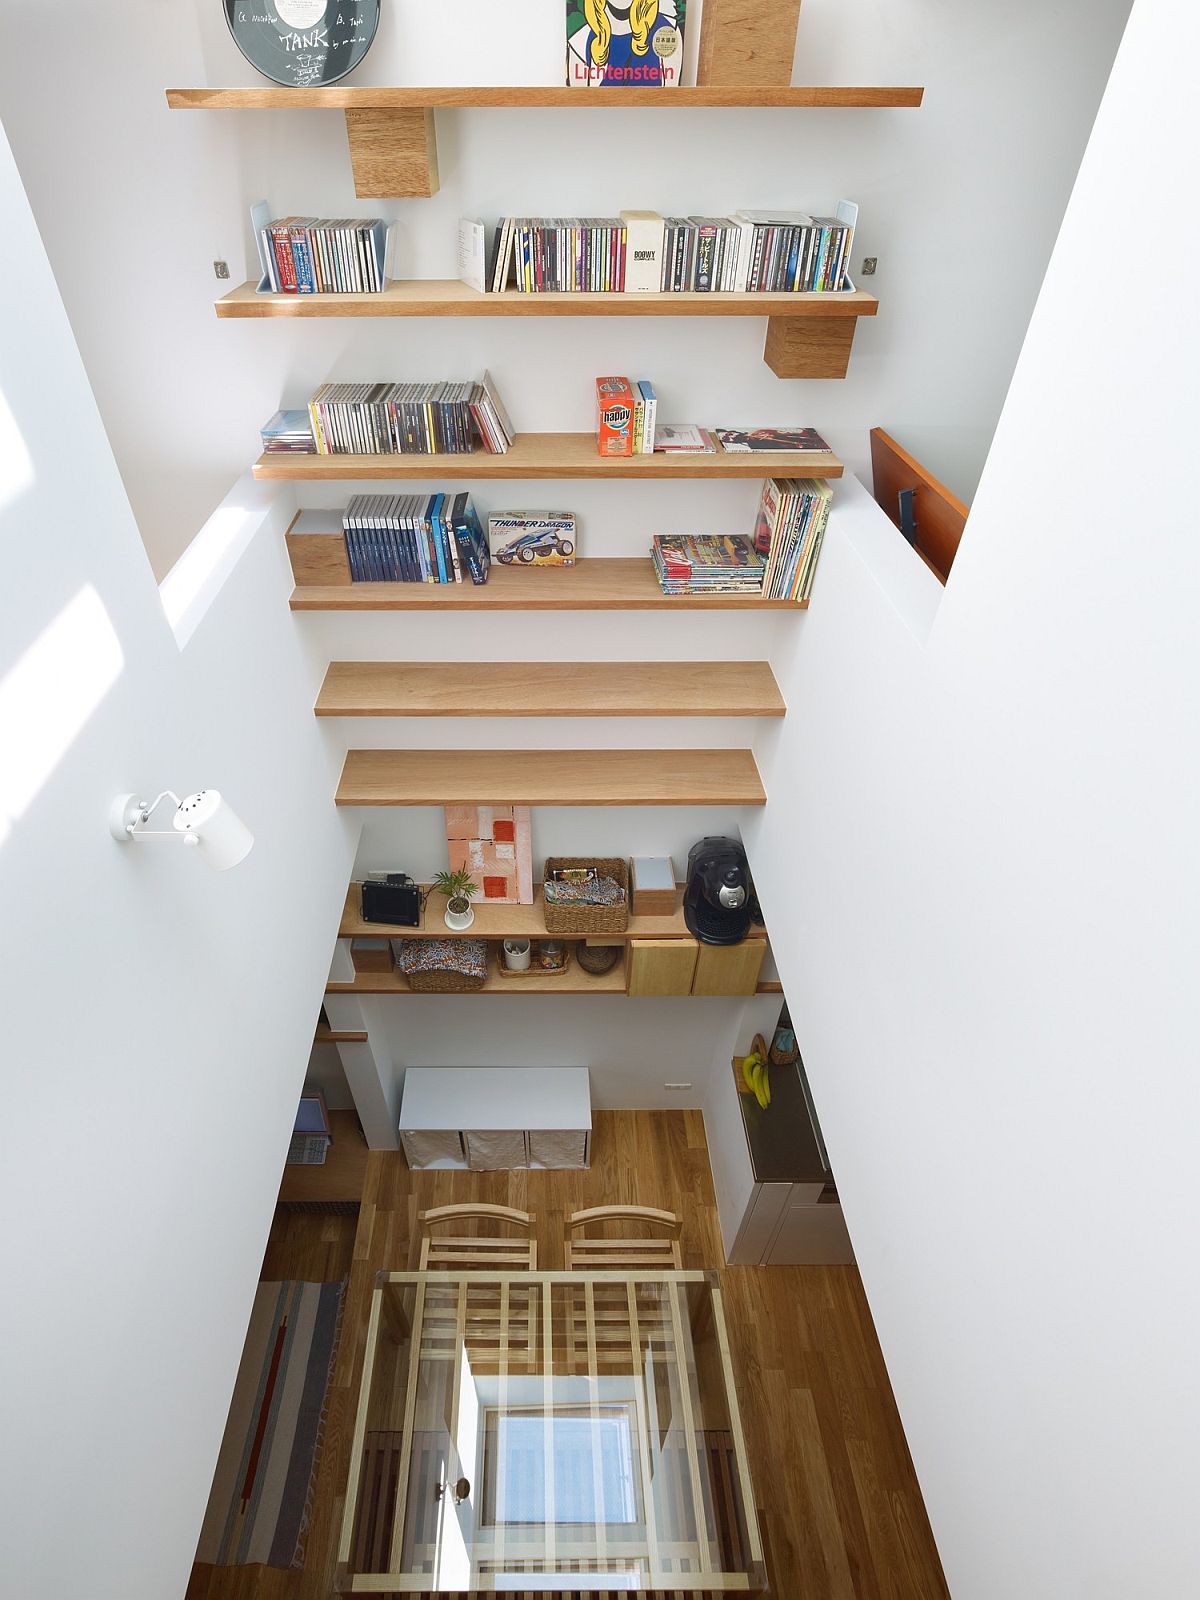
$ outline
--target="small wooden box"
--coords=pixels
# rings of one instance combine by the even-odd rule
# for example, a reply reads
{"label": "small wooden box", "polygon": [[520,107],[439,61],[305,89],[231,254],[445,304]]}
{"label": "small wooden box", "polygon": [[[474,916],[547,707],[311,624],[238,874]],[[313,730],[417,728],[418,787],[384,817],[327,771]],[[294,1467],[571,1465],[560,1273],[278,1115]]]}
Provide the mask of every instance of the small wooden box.
{"label": "small wooden box", "polygon": [[359,973],[390,973],[393,969],[393,958],[389,940],[380,938],[362,937],[351,940],[351,958],[355,971]]}
{"label": "small wooden box", "polygon": [[630,867],[631,909],[635,916],[672,916],[676,910],[677,894],[673,865],[670,857],[631,858]]}

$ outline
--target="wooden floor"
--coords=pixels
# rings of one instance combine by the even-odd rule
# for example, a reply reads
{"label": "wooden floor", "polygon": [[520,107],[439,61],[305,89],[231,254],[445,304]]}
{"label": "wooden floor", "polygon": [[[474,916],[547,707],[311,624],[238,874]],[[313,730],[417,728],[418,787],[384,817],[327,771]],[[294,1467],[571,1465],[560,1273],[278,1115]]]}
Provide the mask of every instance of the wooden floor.
{"label": "wooden floor", "polygon": [[[722,1281],[750,1462],[767,1551],[771,1594],[781,1600],[944,1600],[948,1595],[858,1273],[854,1268],[723,1268]],[[350,1278],[347,1300],[303,1572],[196,1566],[185,1600],[327,1600],[333,1592],[333,1571],[368,1306],[376,1271],[410,1267],[414,1213],[428,1205],[479,1199],[531,1209],[537,1217],[540,1268],[561,1269],[564,1215],[587,1205],[624,1202],[664,1207],[682,1212],[684,1267],[724,1267],[702,1117],[697,1112],[598,1112],[594,1114],[593,1165],[588,1172],[410,1173],[400,1154],[371,1154],[359,1219],[278,1212],[263,1264],[263,1277]]]}

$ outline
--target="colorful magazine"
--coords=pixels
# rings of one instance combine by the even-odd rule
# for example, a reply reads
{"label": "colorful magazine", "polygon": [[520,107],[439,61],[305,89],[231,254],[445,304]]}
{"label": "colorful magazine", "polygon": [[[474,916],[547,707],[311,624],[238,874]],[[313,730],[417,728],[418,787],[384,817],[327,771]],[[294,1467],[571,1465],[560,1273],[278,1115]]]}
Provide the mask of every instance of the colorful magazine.
{"label": "colorful magazine", "polygon": [[678,87],[682,73],[687,0],[628,0],[624,5],[612,0],[566,0],[566,83],[579,88],[626,87]]}
{"label": "colorful magazine", "polygon": [[813,428],[776,428],[749,429],[714,429],[717,438],[726,452],[742,453],[751,452],[828,452],[829,446]]}

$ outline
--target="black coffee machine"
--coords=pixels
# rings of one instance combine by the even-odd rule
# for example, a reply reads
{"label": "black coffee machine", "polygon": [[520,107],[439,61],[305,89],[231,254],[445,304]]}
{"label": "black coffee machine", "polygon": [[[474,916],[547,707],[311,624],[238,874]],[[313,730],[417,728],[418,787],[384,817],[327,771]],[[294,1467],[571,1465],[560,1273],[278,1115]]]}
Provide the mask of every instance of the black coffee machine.
{"label": "black coffee machine", "polygon": [[700,941],[716,945],[734,944],[746,938],[751,928],[752,889],[747,859],[741,844],[733,838],[709,836],[696,843],[689,852],[683,907],[686,927]]}

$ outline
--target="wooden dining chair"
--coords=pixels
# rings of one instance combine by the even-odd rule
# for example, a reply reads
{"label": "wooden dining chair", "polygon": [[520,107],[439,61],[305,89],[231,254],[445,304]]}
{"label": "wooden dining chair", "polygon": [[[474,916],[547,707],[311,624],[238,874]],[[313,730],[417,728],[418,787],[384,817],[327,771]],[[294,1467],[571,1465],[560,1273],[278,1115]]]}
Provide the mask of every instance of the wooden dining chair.
{"label": "wooden dining chair", "polygon": [[[615,1205],[591,1208],[575,1212],[568,1219],[565,1242],[565,1259],[567,1270],[680,1269],[682,1265],[680,1241],[682,1218],[673,1212],[648,1207]],[[620,1225],[621,1233],[615,1236],[606,1232],[607,1228]]]}
{"label": "wooden dining chair", "polygon": [[[420,1246],[419,1271],[536,1270],[537,1242],[533,1232],[533,1214],[515,1208],[483,1203],[447,1205],[419,1212]],[[481,1222],[516,1231],[482,1234],[477,1228]],[[445,1227],[453,1229],[448,1234],[438,1231]]]}

